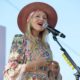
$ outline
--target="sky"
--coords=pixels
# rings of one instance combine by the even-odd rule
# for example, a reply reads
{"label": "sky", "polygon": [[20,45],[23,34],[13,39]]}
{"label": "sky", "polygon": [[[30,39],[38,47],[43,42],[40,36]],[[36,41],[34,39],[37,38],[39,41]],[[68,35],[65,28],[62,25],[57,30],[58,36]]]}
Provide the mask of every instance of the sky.
{"label": "sky", "polygon": [[[58,17],[58,21],[55,28],[66,35],[66,38],[62,38],[58,36],[57,37],[58,40],[64,48],[65,48],[69,55],[77,65],[78,66],[80,67],[80,36],[79,38],[80,34],[80,0],[0,0],[0,25],[5,26],[6,30],[6,56],[5,54],[6,58],[5,64],[6,62],[7,64],[10,49],[13,38],[15,34],[22,34],[19,29],[17,23],[17,17],[20,10],[26,5],[32,2],[44,2],[52,6],[56,10]],[[63,57],[62,55],[64,54],[60,49],[59,45],[58,45],[55,40],[54,42],[53,35],[50,33],[47,38],[48,41],[50,45],[51,49],[53,53],[53,59],[59,62],[60,68],[61,70],[60,71],[62,75],[63,79],[64,80],[76,80],[74,75],[76,72],[76,70],[71,67],[66,61]]]}

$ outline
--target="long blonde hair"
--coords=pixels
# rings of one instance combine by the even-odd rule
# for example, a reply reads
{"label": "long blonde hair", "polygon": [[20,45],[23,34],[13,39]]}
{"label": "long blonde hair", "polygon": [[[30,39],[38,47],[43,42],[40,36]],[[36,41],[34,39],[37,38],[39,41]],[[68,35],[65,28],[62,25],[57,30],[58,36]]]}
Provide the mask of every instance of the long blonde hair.
{"label": "long blonde hair", "polygon": [[[28,21],[27,25],[26,26],[26,30],[25,34],[29,39],[31,41],[30,48],[32,52],[38,45],[36,42],[36,40],[31,31],[32,29],[32,25],[31,24],[32,18],[31,17],[33,16],[31,16]],[[47,29],[44,29],[43,31],[39,33],[39,37],[41,42],[46,49],[47,49],[49,53],[52,53],[50,49],[48,44],[45,39],[46,39],[46,37],[49,33]]]}
{"label": "long blonde hair", "polygon": [[[32,31],[31,23],[29,23],[28,22],[26,31],[25,35],[28,36],[28,37],[33,43],[37,45],[36,42],[35,38],[32,34],[31,29]],[[44,45],[46,48],[46,43],[45,39],[48,34],[48,30],[46,28],[45,30],[39,33],[39,37],[41,41]]]}

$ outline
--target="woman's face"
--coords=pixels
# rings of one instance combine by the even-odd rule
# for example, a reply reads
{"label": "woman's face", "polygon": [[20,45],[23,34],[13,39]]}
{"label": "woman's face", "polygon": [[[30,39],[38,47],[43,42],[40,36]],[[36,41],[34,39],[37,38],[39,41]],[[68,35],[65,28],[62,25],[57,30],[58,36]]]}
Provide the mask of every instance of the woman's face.
{"label": "woman's face", "polygon": [[37,11],[33,14],[32,18],[31,25],[34,30],[40,32],[44,30],[45,29],[44,26],[45,28],[45,23],[47,23],[47,15],[42,11]]}

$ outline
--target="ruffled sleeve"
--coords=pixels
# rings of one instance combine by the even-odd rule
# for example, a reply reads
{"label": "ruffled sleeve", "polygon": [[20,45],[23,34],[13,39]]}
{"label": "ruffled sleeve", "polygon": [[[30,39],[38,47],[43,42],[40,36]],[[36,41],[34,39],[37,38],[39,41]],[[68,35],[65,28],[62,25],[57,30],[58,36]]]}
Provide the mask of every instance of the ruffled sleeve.
{"label": "ruffled sleeve", "polygon": [[19,35],[16,35],[14,36],[11,48],[8,61],[7,65],[5,66],[4,75],[4,79],[7,80],[14,80],[12,78],[14,77],[15,78],[18,74],[20,70],[21,64],[23,63],[23,59],[24,53],[23,49],[24,43],[23,45],[24,40],[23,39],[23,35],[17,34]]}

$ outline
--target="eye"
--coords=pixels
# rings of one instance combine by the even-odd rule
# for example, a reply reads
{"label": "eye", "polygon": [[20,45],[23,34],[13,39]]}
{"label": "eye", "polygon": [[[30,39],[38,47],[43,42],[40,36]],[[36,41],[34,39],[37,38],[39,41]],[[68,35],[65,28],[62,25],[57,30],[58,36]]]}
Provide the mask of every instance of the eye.
{"label": "eye", "polygon": [[43,17],[43,19],[47,20],[47,17]]}
{"label": "eye", "polygon": [[35,17],[39,18],[41,16],[37,15]]}

